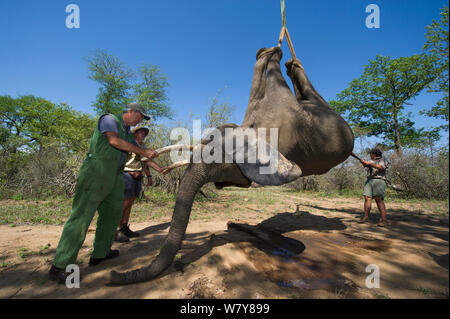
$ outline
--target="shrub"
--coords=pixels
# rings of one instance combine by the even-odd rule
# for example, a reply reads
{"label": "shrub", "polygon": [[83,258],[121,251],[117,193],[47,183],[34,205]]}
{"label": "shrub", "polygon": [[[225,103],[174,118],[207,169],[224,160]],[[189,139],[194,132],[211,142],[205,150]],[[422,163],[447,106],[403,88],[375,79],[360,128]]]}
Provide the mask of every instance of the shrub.
{"label": "shrub", "polygon": [[392,182],[399,183],[404,190],[404,196],[418,198],[443,200],[448,198],[449,184],[449,170],[448,151],[442,150],[436,155],[429,155],[421,149],[416,149],[404,152],[402,157],[394,157],[392,161],[391,176]]}

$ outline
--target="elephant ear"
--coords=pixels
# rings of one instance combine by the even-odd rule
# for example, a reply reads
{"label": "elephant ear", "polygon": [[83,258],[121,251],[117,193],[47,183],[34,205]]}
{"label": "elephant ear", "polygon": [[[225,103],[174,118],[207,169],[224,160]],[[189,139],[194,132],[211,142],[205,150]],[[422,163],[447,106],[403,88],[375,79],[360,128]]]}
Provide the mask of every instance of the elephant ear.
{"label": "elephant ear", "polygon": [[302,175],[302,170],[297,164],[289,160],[285,157],[277,150],[278,140],[278,133],[275,129],[270,129],[270,139],[268,144],[267,139],[266,129],[243,128],[239,127],[231,128],[229,127],[224,129],[224,152],[225,162],[234,163],[239,167],[243,175],[249,179],[261,185],[272,186],[282,185],[290,182],[298,178]]}

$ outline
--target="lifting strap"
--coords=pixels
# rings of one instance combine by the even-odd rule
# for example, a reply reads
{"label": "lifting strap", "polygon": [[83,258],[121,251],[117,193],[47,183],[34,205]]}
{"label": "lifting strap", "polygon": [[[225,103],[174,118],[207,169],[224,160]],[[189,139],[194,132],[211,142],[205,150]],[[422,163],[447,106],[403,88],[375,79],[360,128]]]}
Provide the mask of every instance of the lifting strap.
{"label": "lifting strap", "polygon": [[285,5],[285,0],[281,0],[281,8],[282,22],[282,26],[286,27],[286,22]]}
{"label": "lifting strap", "polygon": [[282,42],[285,36],[287,41],[291,54],[294,59],[296,59],[296,57],[294,49],[288,30],[286,26],[286,22],[285,5],[285,0],[281,0],[281,14],[282,26],[278,42],[278,46],[281,47]]}

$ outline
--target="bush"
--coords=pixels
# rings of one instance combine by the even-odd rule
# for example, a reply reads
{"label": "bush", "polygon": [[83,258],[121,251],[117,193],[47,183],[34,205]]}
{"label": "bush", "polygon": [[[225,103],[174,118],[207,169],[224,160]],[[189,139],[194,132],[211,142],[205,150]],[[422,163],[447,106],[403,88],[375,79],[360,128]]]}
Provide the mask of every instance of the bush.
{"label": "bush", "polygon": [[15,184],[13,196],[20,196],[23,198],[47,198],[62,195],[69,197],[73,195],[76,183],[78,172],[84,158],[84,154],[68,154],[59,149],[53,148],[42,149],[31,155],[30,159],[19,171],[15,178],[9,181],[10,184]]}
{"label": "bush", "polygon": [[449,184],[449,171],[448,150],[442,150],[436,155],[431,156],[419,149],[405,151],[402,157],[393,157],[390,177],[391,176],[392,182],[399,183],[404,190],[404,196],[418,198],[443,200],[448,198]]}
{"label": "bush", "polygon": [[[449,164],[448,151],[445,147],[435,155],[420,148],[409,149],[404,151],[402,156],[398,157],[390,153],[389,151],[385,151],[383,155],[391,164],[387,171],[387,177],[391,183],[399,187],[402,191],[391,191],[392,196],[399,197],[443,200],[448,199],[449,183]],[[347,161],[333,168],[325,174],[303,177],[285,186],[300,191],[316,191],[341,194],[357,192],[362,193],[363,186],[366,179],[365,171],[359,162],[355,159],[349,158]]]}
{"label": "bush", "polygon": [[361,165],[356,161],[352,159],[348,159],[347,161],[333,168],[325,174],[308,176],[300,178],[286,185],[286,187],[301,191],[314,191],[343,194],[349,192],[362,191],[362,187],[365,179],[365,173],[363,170]]}

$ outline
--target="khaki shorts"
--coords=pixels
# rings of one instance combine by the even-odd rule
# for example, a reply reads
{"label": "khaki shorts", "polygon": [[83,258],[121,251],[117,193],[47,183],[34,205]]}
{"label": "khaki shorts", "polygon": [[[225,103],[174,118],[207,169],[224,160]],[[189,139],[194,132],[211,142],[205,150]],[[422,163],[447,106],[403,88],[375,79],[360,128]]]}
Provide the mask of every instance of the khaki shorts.
{"label": "khaki shorts", "polygon": [[375,196],[382,197],[380,198],[384,199],[386,187],[386,183],[384,180],[380,179],[376,179],[372,178],[373,179],[367,179],[364,186],[364,196],[370,197],[372,198]]}

